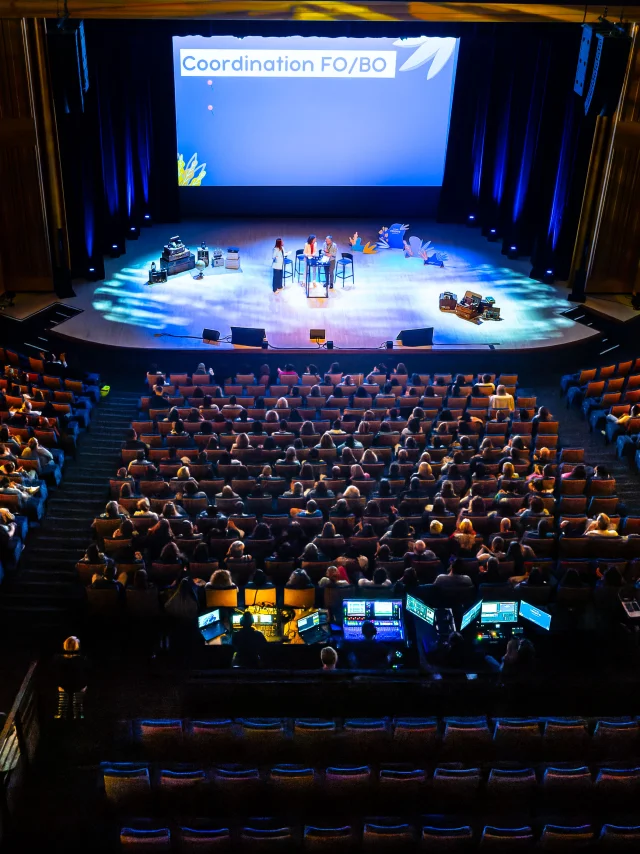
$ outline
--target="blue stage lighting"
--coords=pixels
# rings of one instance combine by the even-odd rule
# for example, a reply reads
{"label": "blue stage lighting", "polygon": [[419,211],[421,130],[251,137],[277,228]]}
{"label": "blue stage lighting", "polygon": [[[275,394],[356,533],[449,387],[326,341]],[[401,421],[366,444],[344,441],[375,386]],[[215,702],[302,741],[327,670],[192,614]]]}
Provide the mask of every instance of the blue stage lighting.
{"label": "blue stage lighting", "polygon": [[498,233],[497,228],[493,227],[495,228],[490,228],[488,233],[487,238],[489,242],[497,242],[498,238]]}

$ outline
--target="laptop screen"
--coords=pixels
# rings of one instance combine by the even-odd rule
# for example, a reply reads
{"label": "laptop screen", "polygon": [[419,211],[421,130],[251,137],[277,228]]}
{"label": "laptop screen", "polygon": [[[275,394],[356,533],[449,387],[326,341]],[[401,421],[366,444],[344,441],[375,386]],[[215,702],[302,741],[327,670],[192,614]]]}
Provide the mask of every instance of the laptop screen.
{"label": "laptop screen", "polygon": [[434,625],[435,615],[434,610],[409,594],[407,594],[406,601],[406,607],[407,611],[425,621],[430,625]]}
{"label": "laptop screen", "polygon": [[302,632],[306,630],[320,625],[320,614],[318,610],[316,612],[307,616],[300,618],[297,622],[297,626],[298,632]]}
{"label": "laptop screen", "polygon": [[509,602],[483,602],[481,606],[481,624],[492,624],[517,623],[518,617],[518,609],[517,602],[513,601]]}
{"label": "laptop screen", "polygon": [[200,629],[204,628],[206,626],[220,621],[220,609],[216,609],[204,614],[203,614],[198,617],[198,625]]}

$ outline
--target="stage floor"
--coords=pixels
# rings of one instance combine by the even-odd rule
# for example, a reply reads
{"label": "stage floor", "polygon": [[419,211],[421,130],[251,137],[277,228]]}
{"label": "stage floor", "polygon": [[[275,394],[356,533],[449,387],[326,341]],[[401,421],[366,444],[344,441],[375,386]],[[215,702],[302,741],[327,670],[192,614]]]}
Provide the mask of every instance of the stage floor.
{"label": "stage floor", "polygon": [[[597,333],[561,315],[570,307],[565,286],[543,284],[528,278],[529,261],[509,261],[500,252],[500,245],[488,243],[476,230],[428,221],[412,223],[405,237],[416,236],[449,256],[444,268],[425,266],[419,258],[405,258],[402,250],[383,250],[373,255],[354,253],[355,283],[349,281],[344,289],[338,283],[327,299],[306,299],[304,287],[288,279],[286,288],[278,297],[272,294],[270,260],[275,237],[282,236],[292,258],[303,245],[310,230],[322,238],[332,232],[340,251],[350,251],[348,237],[358,230],[363,242],[375,241],[380,222],[336,221],[288,220],[196,220],[144,229],[138,241],[128,242],[126,256],[106,260],[106,279],[98,283],[73,283],[78,297],[68,302],[84,312],[56,327],[56,332],[74,339],[119,347],[200,349],[225,348],[231,344],[204,345],[200,337],[204,327],[218,329],[224,338],[232,325],[265,328],[271,348],[309,348],[309,329],[322,327],[338,349],[376,348],[405,328],[434,326],[434,349],[527,349],[579,343]],[[209,248],[239,246],[241,253],[241,271],[207,267],[203,280],[194,280],[195,270],[171,277],[166,284],[147,285],[149,263],[158,260],[164,243],[176,233],[194,250],[205,239]],[[472,323],[438,310],[439,293],[451,290],[460,297],[467,290],[493,296],[501,311],[501,322]]]}

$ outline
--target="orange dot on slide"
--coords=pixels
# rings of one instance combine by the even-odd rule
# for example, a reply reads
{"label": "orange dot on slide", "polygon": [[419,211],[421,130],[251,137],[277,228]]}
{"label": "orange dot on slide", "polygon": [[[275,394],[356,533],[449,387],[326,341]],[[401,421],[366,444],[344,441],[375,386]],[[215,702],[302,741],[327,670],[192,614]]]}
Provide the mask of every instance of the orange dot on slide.
{"label": "orange dot on slide", "polygon": [[212,105],[208,105],[208,110],[212,111],[213,110],[213,106]]}
{"label": "orange dot on slide", "polygon": [[207,85],[211,86],[212,84],[212,80],[208,80],[207,83]]}

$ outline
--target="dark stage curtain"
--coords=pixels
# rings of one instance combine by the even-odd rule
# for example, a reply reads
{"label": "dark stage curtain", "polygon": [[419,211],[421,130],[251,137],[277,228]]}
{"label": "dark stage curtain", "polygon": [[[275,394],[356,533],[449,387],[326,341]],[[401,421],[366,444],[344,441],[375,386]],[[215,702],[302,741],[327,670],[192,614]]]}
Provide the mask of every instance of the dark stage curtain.
{"label": "dark stage curtain", "polygon": [[84,112],[72,106],[65,97],[64,81],[55,78],[62,73],[52,62],[58,126],[61,143],[66,206],[74,275],[82,275],[116,244],[124,248],[132,229],[153,221],[176,222],[179,218],[176,166],[176,136],[171,31],[163,26],[150,33],[147,22],[86,21],[85,25],[89,88],[84,98]]}
{"label": "dark stage curtain", "polygon": [[470,215],[486,236],[493,233],[501,239],[505,255],[515,245],[520,256],[531,256],[534,269],[541,273],[551,268],[560,279],[566,277],[570,263],[595,121],[584,117],[583,104],[572,91],[581,35],[581,27],[558,25],[522,26],[492,25],[476,28],[472,36],[461,40],[439,217],[442,221],[467,222]]}

